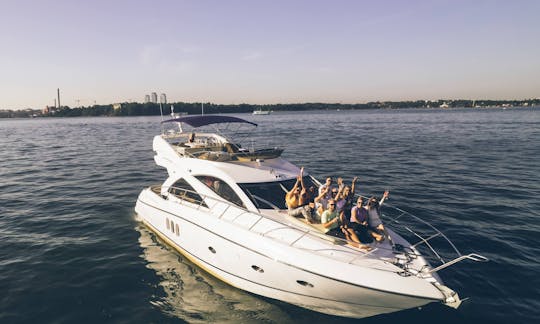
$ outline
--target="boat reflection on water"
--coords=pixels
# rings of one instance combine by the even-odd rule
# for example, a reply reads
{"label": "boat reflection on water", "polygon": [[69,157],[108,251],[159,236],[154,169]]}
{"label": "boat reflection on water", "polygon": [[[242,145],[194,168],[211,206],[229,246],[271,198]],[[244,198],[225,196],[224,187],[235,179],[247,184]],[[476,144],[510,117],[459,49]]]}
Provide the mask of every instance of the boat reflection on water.
{"label": "boat reflection on water", "polygon": [[[280,303],[275,303],[239,290],[224,283],[203,271],[167,245],[143,225],[139,224],[135,228],[140,234],[139,242],[143,250],[143,257],[147,262],[147,267],[155,271],[160,280],[159,284],[165,293],[163,297],[158,297],[150,302],[165,313],[191,323],[239,323],[254,322],[287,323],[298,322],[298,317],[294,319],[282,309]],[[283,305],[287,308],[291,305]]]}

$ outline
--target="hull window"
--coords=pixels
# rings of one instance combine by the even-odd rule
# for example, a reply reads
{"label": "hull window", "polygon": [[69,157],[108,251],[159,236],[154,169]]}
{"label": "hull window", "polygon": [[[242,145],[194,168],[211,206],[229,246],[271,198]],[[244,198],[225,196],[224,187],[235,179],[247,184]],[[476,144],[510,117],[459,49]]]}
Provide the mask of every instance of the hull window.
{"label": "hull window", "polygon": [[166,222],[167,230],[171,231],[172,233],[177,235],[178,237],[179,235],[179,225],[174,223],[173,221],[170,221],[167,217]]}
{"label": "hull window", "polygon": [[253,265],[251,266],[253,270],[258,271],[256,272],[264,273],[264,270],[261,268],[255,265]]}
{"label": "hull window", "polygon": [[310,287],[310,288],[314,287],[313,284],[310,283],[305,281],[299,280],[296,281],[296,282],[301,285],[306,287]]}

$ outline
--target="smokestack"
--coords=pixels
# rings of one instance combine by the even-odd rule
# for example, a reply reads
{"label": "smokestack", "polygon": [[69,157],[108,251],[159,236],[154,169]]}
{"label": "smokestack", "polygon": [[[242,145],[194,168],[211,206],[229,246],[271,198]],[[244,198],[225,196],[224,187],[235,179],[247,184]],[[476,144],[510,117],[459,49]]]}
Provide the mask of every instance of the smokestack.
{"label": "smokestack", "polygon": [[60,91],[58,87],[57,89],[57,95],[58,101],[57,99],[58,103],[58,108],[61,108],[60,99]]}

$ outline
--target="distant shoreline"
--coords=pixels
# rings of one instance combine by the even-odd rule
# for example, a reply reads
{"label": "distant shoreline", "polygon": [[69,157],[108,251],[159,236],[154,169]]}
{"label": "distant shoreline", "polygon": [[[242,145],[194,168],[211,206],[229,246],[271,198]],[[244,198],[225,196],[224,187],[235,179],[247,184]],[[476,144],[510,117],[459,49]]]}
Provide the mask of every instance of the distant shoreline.
{"label": "distant shoreline", "polygon": [[[498,108],[534,108],[540,106],[540,98],[535,99],[511,100],[428,100],[389,102],[372,102],[361,104],[317,103],[285,104],[277,104],[259,105],[247,104],[227,105],[208,103],[187,103],[181,102],[162,104],[163,115],[170,115],[172,105],[175,113],[200,114],[203,106],[205,114],[226,113],[250,113],[255,110],[261,109],[275,111],[299,111],[332,110],[341,111],[375,109],[415,109],[452,108],[475,109]],[[67,106],[57,107],[47,107],[43,109],[5,110],[0,110],[0,118],[62,117],[118,116],[151,116],[160,115],[160,105],[156,103],[127,103],[122,103],[73,108]]]}

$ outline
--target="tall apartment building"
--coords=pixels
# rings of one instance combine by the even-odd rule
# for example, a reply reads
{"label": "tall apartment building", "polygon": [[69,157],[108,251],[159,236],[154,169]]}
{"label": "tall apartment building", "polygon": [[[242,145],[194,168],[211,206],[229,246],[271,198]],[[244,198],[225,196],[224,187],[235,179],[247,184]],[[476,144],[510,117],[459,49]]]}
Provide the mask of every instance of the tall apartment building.
{"label": "tall apartment building", "polygon": [[145,101],[145,103],[149,103],[150,101],[150,95],[146,94],[148,95],[145,95],[144,103]]}
{"label": "tall apartment building", "polygon": [[167,104],[167,98],[165,93],[161,93],[160,96],[160,103],[165,104]]}
{"label": "tall apartment building", "polygon": [[152,92],[151,95],[151,102],[154,103],[158,103],[158,99],[157,94],[156,92]]}

